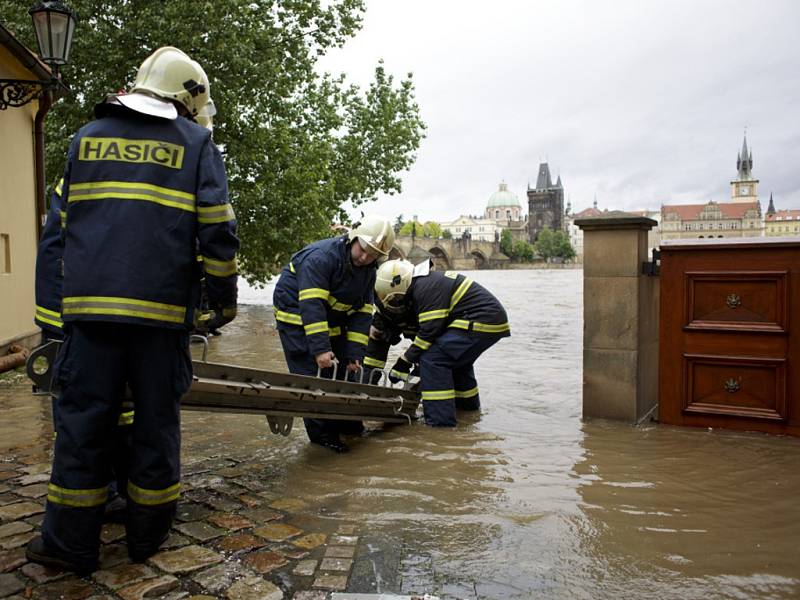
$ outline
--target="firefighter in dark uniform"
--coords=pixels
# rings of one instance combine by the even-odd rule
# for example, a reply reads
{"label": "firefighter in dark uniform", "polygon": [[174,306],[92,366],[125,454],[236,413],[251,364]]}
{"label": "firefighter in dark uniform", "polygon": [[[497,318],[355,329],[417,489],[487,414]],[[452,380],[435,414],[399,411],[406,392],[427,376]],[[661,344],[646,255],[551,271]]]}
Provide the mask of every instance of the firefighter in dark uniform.
{"label": "firefighter in dark uniform", "polygon": [[228,198],[224,164],[208,130],[178,115],[194,117],[209,99],[208,81],[201,67],[176,48],[165,47],[148,57],[139,69],[132,92],[95,107],[98,119],[80,129],[70,145],[62,189],[66,218],[62,233],[64,274],[61,316],[66,339],[54,368],[59,389],[57,434],[42,534],[28,544],[26,555],[32,561],[85,574],[97,568],[100,529],[111,476],[111,461],[120,400],[127,385],[132,391],[136,414],[133,424],[133,451],[128,465],[126,535],[129,557],[141,562],[156,552],[169,533],[180,491],[180,439],[179,400],[192,382],[188,338],[198,294],[196,247],[201,249],[210,302],[220,321],[233,319],[236,309],[236,223]]}
{"label": "firefighter in dark uniform", "polygon": [[[394,233],[387,219],[375,215],[366,217],[346,235],[315,242],[293,255],[289,263],[282,271],[274,292],[273,302],[278,331],[289,371],[294,374],[316,375],[319,369],[324,377],[333,376],[334,358],[338,361],[337,378],[342,379],[359,371],[365,353],[373,310],[373,292],[377,259],[387,256],[394,243]],[[305,418],[304,422],[310,441],[338,452],[346,452],[348,448],[340,438],[340,433],[360,433],[364,426],[358,421],[325,420]]]}
{"label": "firefighter in dark uniform", "polygon": [[[506,311],[496,297],[483,287],[465,276],[452,271],[436,272],[431,270],[431,261],[425,261],[416,267],[406,260],[391,260],[381,265],[377,273],[376,296],[387,313],[416,325],[417,331],[412,343],[392,366],[389,377],[394,382],[407,379],[414,365],[418,365],[425,423],[432,426],[456,426],[456,409],[478,410],[480,406],[479,391],[472,366],[478,357],[502,338],[511,335]],[[383,320],[377,318],[371,336],[376,339],[384,337],[380,329]],[[382,358],[378,356],[365,358],[365,364],[379,365]]]}

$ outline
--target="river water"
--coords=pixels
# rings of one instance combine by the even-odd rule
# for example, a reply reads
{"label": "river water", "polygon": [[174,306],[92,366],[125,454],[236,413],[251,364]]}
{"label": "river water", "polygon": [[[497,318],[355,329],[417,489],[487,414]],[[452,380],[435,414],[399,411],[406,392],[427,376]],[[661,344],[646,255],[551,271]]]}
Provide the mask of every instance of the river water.
{"label": "river water", "polygon": [[[461,598],[800,598],[800,440],[756,434],[581,420],[582,272],[578,270],[476,271],[469,275],[495,293],[508,310],[513,333],[482,356],[476,365],[483,407],[480,414],[463,414],[456,429],[431,429],[419,423],[385,428],[375,423],[367,436],[348,440],[352,452],[340,456],[308,443],[299,420],[288,438],[269,434],[263,417],[184,412],[184,462],[203,456],[224,456],[257,462],[263,482],[287,497],[300,499],[297,518],[312,523],[354,523],[362,540],[375,545],[374,591],[439,591]],[[285,371],[270,309],[271,291],[242,287],[240,316],[211,342],[210,360]],[[0,430],[5,448],[42,436],[47,410],[32,408],[23,414],[28,428]]]}

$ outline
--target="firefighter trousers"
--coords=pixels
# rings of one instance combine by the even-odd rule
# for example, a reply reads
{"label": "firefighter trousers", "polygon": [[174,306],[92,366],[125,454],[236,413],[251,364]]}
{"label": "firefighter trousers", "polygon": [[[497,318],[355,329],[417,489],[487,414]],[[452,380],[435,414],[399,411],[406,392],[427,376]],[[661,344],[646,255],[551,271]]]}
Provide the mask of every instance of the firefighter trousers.
{"label": "firefighter trousers", "polygon": [[[290,373],[294,374],[316,376],[318,369],[314,356],[306,351],[296,351],[297,347],[302,347],[295,338],[300,335],[304,335],[302,328],[279,328],[279,334],[286,362]],[[338,439],[339,434],[359,434],[364,430],[362,421],[303,418],[304,423],[309,440],[317,443],[326,437],[332,437]],[[334,356],[345,357],[347,342],[345,334],[329,338]],[[337,379],[345,379],[347,375],[346,368],[347,364],[346,360],[340,359],[336,375]],[[333,374],[333,368],[322,369],[321,377],[331,378]]]}
{"label": "firefighter trousers", "polygon": [[104,506],[107,500],[122,400],[127,386],[132,390],[135,416],[132,426],[132,449],[127,467],[128,513],[126,523],[126,536],[129,553],[134,560],[141,560],[154,553],[167,536],[174,516],[180,485],[180,434],[179,401],[191,384],[191,363],[187,331],[109,322],[78,322],[65,325],[66,340],[53,369],[60,391],[57,401],[57,434],[42,535],[46,546],[62,554],[69,554],[77,564],[92,565],[97,561]]}
{"label": "firefighter trousers", "polygon": [[454,329],[449,329],[434,341],[430,348],[423,352],[420,359],[420,385],[425,423],[431,426],[456,426],[456,409],[469,410],[478,410],[480,406],[479,391],[474,372],[473,365],[479,356],[503,337],[499,335],[470,333]]}

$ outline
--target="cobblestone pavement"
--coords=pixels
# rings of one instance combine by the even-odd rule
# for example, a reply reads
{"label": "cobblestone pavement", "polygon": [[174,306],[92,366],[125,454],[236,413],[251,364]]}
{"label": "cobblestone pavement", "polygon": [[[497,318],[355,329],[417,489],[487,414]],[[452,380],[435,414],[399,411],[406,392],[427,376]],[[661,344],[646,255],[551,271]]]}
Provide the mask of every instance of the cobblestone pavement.
{"label": "cobblestone pavement", "polygon": [[[334,519],[310,519],[308,499],[281,496],[270,476],[275,457],[258,453],[263,445],[254,434],[267,429],[263,421],[247,422],[246,440],[233,440],[243,432],[231,433],[223,417],[209,413],[184,414],[184,441],[182,455],[182,492],[172,533],[160,551],[144,564],[134,564],[128,559],[123,525],[110,523],[102,528],[99,570],[84,578],[26,561],[25,544],[38,534],[42,521],[51,465],[52,433],[48,400],[30,398],[28,381],[20,371],[5,375],[2,386],[17,399],[4,409],[5,423],[11,420],[20,428],[27,428],[25,435],[6,438],[20,440],[18,447],[7,442],[0,457],[0,598],[82,600],[163,598],[167,600],[226,598],[232,600],[325,600],[335,591],[375,592],[377,580],[387,579],[378,572],[384,568],[396,573],[399,558],[383,550],[396,542],[362,541],[355,523]],[[393,557],[385,565],[383,556]]]}
{"label": "cobblestone pavement", "polygon": [[5,456],[0,464],[0,598],[79,599],[119,598],[129,600],[156,597],[170,599],[222,597],[237,600],[273,599],[322,600],[332,592],[347,589],[359,543],[355,524],[338,524],[335,532],[308,531],[289,523],[293,510],[305,504],[297,498],[275,498],[255,479],[248,479],[249,465],[220,457],[185,464],[184,490],[173,531],[160,552],[143,564],[133,564],[128,560],[122,524],[108,524],[103,527],[100,570],[83,578],[28,562],[24,555],[25,544],[37,534],[43,515],[50,464],[40,450]]}

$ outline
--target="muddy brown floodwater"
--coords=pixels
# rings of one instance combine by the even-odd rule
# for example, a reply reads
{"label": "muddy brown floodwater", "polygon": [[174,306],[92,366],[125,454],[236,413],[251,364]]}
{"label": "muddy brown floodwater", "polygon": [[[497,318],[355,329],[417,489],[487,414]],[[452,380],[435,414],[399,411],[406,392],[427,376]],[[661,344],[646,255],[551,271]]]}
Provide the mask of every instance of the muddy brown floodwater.
{"label": "muddy brown floodwater", "polygon": [[[463,414],[455,430],[427,428],[420,423],[385,428],[373,423],[367,436],[348,439],[352,452],[340,456],[308,444],[299,420],[288,438],[270,434],[263,417],[183,412],[183,459],[188,462],[202,457],[227,457],[256,464],[261,482],[280,496],[299,499],[293,523],[326,530],[341,522],[354,523],[371,559],[350,575],[349,591],[433,591],[456,598],[800,598],[800,440],[756,434],[676,428],[654,424],[638,427],[611,422],[581,421],[582,275],[580,270],[472,272],[471,276],[494,292],[508,309],[513,334],[481,357],[476,366],[483,408],[480,415]],[[210,360],[285,371],[270,306],[271,290],[242,290],[242,298],[251,303],[210,345]],[[27,392],[26,383],[0,389],[0,450],[50,444],[49,411],[45,400],[19,401]]]}

